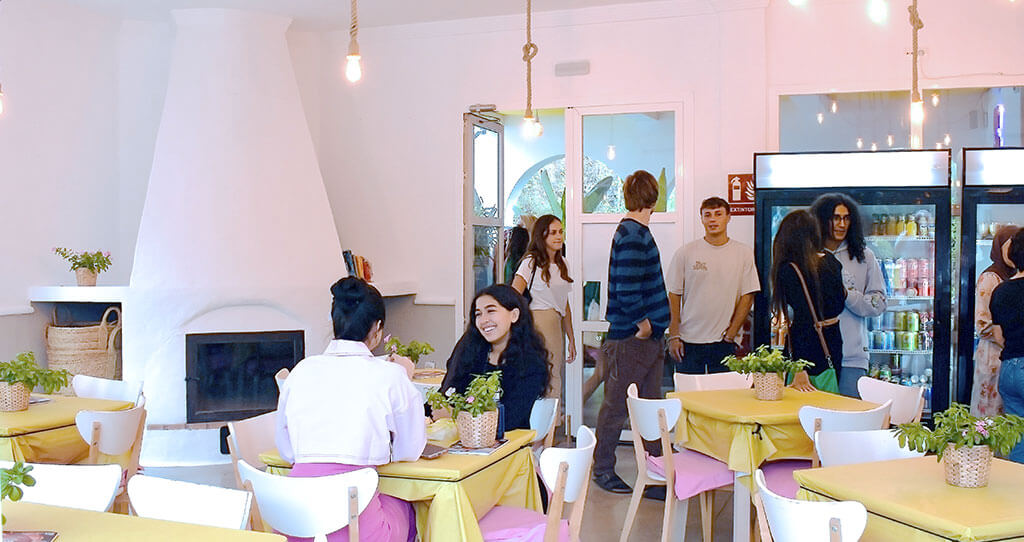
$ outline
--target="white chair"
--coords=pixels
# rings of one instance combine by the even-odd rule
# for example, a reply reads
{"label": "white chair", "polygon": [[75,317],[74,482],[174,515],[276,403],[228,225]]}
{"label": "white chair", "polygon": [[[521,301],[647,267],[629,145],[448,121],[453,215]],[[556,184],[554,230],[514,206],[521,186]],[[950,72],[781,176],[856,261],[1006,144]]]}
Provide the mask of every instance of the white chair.
{"label": "white chair", "polygon": [[823,467],[919,457],[923,456],[925,452],[918,452],[900,446],[897,436],[892,430],[886,429],[865,431],[818,431],[814,437],[816,451]]}
{"label": "white chair", "polygon": [[128,483],[128,493],[131,505],[137,515],[141,517],[233,529],[246,529],[249,522],[252,496],[248,491],[244,491],[165,479],[140,474],[131,478]]}
{"label": "white chair", "polygon": [[275,436],[277,410],[243,420],[228,422],[227,426],[229,432],[228,445],[234,469],[237,489],[244,490],[245,488],[239,475],[238,466],[239,460],[244,460],[249,464],[261,470],[265,470],[266,466],[259,458],[259,454],[267,451],[276,449]]}
{"label": "white chair", "polygon": [[923,396],[924,388],[919,386],[907,386],[886,382],[866,376],[860,378],[857,383],[859,393],[863,400],[880,404],[888,400],[892,401],[890,417],[890,424],[897,425],[905,423],[920,422],[925,402]]}
{"label": "white chair", "polygon": [[[23,486],[22,501],[26,502],[101,512],[106,512],[111,506],[118,491],[121,480],[121,468],[117,465],[66,465],[26,463],[32,467],[30,474],[37,482],[32,486]],[[8,461],[0,461],[0,467],[10,469],[15,463]]]}
{"label": "white chair", "polygon": [[[759,469],[754,476],[757,489],[759,523],[761,523],[762,542],[820,542],[833,540],[850,541],[857,541],[863,533],[867,523],[867,511],[861,503],[853,501],[829,502],[812,502],[789,499],[773,493],[766,485],[763,472]],[[767,534],[764,522],[767,522]]]}
{"label": "white chair", "polygon": [[[627,406],[638,472],[627,514],[619,542],[627,542],[645,487],[649,485],[664,485],[673,490],[667,492],[663,517],[662,542],[682,540],[685,534],[689,498],[696,495],[700,496],[704,540],[710,540],[713,514],[710,490],[731,485],[735,476],[725,463],[688,449],[673,453],[669,431],[676,424],[682,409],[680,401],[673,399],[639,399],[636,384],[631,384],[627,391]],[[650,457],[644,448],[642,439],[661,441],[663,453],[671,454],[671,461],[664,461],[665,457]]]}
{"label": "white chair", "polygon": [[286,380],[290,373],[289,369],[285,368],[281,368],[274,376],[276,384],[279,390],[280,391],[283,384],[285,380]]}
{"label": "white chair", "polygon": [[[126,462],[123,466],[123,483],[132,478],[139,470],[139,458],[141,450],[146,418],[146,410],[141,405],[131,409],[120,411],[96,411],[82,410],[76,416],[76,426],[79,433],[89,446],[88,464],[98,465],[101,453],[107,456],[118,456],[129,454]],[[126,510],[127,501],[123,484],[115,501],[115,508],[121,511]]]}
{"label": "white chair", "polygon": [[326,535],[346,527],[351,541],[359,541],[358,517],[374,497],[378,482],[378,474],[372,467],[345,473],[319,477],[290,477],[268,474],[256,469],[243,460],[239,460],[238,467],[242,480],[254,494],[258,512],[267,526],[287,536],[307,538],[313,538],[315,542],[326,542]]}
{"label": "white chair", "polygon": [[558,416],[559,398],[538,398],[535,402],[531,410],[529,422],[530,428],[536,432],[533,444],[543,443],[543,448],[550,448],[553,444],[554,433]]}
{"label": "white chair", "polygon": [[86,398],[105,399],[130,402],[137,405],[142,393],[142,382],[113,380],[85,375],[75,375],[72,380],[72,387],[76,396]]}
{"label": "white chair", "polygon": [[[887,426],[891,401],[887,401],[880,406],[866,411],[840,411],[811,406],[804,406],[798,411],[799,420],[804,431],[813,442],[814,434],[818,431],[862,431],[877,430]],[[810,460],[785,460],[768,463],[762,467],[768,485],[775,493],[788,498],[795,498],[798,487],[792,475],[793,471],[818,467],[820,462],[815,452]]]}
{"label": "white chair", "polygon": [[674,373],[675,392],[737,389],[746,389],[752,386],[752,375],[733,372],[723,372],[725,373],[696,374]]}
{"label": "white chair", "polygon": [[[547,515],[532,510],[513,507],[495,506],[478,522],[485,541],[547,542],[564,541],[578,542],[589,483],[596,439],[591,429],[586,426],[579,426],[575,448],[547,448],[540,454],[539,469],[543,480],[552,493]],[[565,502],[569,503],[572,508],[568,521],[562,519]]]}

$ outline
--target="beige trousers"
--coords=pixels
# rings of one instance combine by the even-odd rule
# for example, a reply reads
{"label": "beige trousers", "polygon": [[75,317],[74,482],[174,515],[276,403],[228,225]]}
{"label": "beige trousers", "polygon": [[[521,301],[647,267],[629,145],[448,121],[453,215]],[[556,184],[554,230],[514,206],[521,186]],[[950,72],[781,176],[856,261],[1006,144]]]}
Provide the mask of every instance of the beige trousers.
{"label": "beige trousers", "polygon": [[536,329],[542,335],[548,354],[548,360],[549,384],[544,397],[562,398],[562,380],[565,362],[565,351],[564,336],[561,323],[562,317],[555,309],[532,310]]}

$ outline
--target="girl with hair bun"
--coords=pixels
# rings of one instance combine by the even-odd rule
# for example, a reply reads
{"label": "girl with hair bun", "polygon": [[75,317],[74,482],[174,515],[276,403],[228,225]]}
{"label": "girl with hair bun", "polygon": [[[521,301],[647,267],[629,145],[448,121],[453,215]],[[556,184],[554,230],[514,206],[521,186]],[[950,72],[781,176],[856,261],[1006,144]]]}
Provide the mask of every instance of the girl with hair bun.
{"label": "girl with hair bun", "polygon": [[[282,384],[278,406],[276,442],[281,457],[295,464],[290,475],[294,477],[316,477],[347,472],[397,461],[412,461],[419,458],[426,444],[424,412],[421,395],[410,380],[413,364],[406,358],[392,356],[387,360],[376,359],[370,351],[382,341],[385,310],[383,299],[377,290],[358,278],[345,277],[331,287],[334,337],[323,354],[308,357],[299,362]],[[367,540],[390,542],[413,542],[416,538],[415,517],[410,503],[378,492],[359,518],[360,534]],[[348,541],[348,527],[327,535],[330,542]]]}

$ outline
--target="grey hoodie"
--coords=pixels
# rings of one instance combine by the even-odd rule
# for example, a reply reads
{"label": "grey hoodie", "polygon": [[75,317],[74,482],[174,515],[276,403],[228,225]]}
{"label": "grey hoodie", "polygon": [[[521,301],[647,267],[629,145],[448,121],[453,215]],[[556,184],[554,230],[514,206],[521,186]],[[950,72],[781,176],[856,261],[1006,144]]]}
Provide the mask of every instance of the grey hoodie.
{"label": "grey hoodie", "polygon": [[867,319],[882,314],[886,309],[885,283],[880,267],[875,256],[870,248],[864,247],[864,261],[860,262],[851,257],[846,241],[843,241],[833,254],[842,265],[843,283],[847,292],[844,312],[839,315],[840,329],[843,341],[843,353],[842,366],[868,369],[869,365],[867,326]]}

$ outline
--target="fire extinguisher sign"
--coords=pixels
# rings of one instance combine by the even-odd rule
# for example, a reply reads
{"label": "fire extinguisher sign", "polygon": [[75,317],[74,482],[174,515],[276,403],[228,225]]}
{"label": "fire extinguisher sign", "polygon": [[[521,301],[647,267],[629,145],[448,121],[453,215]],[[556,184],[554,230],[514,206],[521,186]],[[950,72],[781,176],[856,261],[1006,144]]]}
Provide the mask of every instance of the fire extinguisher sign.
{"label": "fire extinguisher sign", "polygon": [[755,200],[754,193],[753,174],[728,174],[727,191],[727,199],[733,216],[750,216],[754,215]]}

